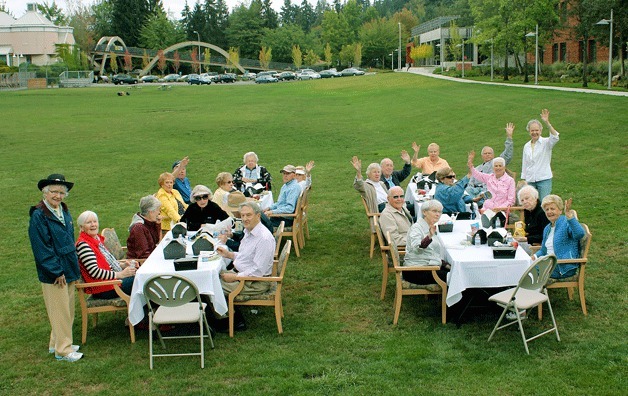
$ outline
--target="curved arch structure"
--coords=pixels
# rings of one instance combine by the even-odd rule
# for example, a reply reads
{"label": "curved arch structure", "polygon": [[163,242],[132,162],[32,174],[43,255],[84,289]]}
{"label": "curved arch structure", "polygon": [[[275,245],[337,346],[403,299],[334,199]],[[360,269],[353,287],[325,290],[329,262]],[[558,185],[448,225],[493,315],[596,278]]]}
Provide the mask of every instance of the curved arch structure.
{"label": "curved arch structure", "polygon": [[105,36],[100,38],[95,47],[98,48],[102,43],[108,42],[103,52],[103,57],[101,61],[99,75],[103,75],[108,54],[110,52],[111,48],[115,43],[119,43],[124,49],[126,53],[127,47],[123,40],[118,36]]}
{"label": "curved arch structure", "polygon": [[[230,60],[229,53],[225,51],[221,48],[212,44],[196,41],[187,41],[185,42],[177,43],[163,50],[164,54],[170,52],[186,47],[191,46],[208,48],[217,52],[224,56],[228,60]],[[156,55],[141,72],[140,75],[146,75],[153,67],[158,61],[159,57]],[[238,63],[233,64],[244,74],[247,71]]]}

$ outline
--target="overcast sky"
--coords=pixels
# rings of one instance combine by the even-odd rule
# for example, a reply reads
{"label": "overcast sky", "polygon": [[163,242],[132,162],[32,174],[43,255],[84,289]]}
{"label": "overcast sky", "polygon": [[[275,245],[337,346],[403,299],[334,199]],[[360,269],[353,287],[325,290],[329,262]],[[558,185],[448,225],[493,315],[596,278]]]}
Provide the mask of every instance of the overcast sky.
{"label": "overcast sky", "polygon": [[[19,18],[26,12],[26,3],[38,2],[34,0],[0,0],[0,3],[5,2],[8,9],[13,15],[14,17]],[[185,4],[185,0],[162,0],[162,2],[166,11],[174,15],[175,18],[180,18],[180,14]],[[230,10],[239,3],[249,3],[251,0],[225,0]],[[273,8],[278,12],[283,4],[283,0],[272,0]],[[54,0],[60,7],[65,9],[67,5],[66,0]],[[71,0],[75,3],[81,1],[85,4],[89,4],[95,2],[95,0]],[[198,0],[187,0],[191,9],[196,2]],[[51,4],[53,0],[39,0],[40,4],[45,2]],[[293,0],[292,3],[300,4],[302,0]],[[312,5],[316,5],[316,0],[308,0]]]}

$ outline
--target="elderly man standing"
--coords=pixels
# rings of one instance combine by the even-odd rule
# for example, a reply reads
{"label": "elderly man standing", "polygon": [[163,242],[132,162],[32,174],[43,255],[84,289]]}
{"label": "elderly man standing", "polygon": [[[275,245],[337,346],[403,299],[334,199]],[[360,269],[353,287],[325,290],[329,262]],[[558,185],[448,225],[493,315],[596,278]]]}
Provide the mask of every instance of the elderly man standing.
{"label": "elderly man standing", "polygon": [[284,220],[286,226],[291,226],[293,223],[293,218],[277,216],[283,214],[290,214],[295,213],[296,205],[302,190],[295,178],[296,167],[292,165],[286,165],[281,171],[284,184],[281,188],[277,201],[263,212],[270,217],[273,227],[277,227]]}
{"label": "elderly man standing", "polygon": [[401,158],[405,163],[402,170],[395,171],[393,161],[389,158],[384,158],[380,163],[382,175],[381,176],[382,180],[388,189],[397,186],[410,175],[412,168],[411,161],[417,160],[420,146],[416,145],[416,142],[413,142],[414,155],[411,159],[406,149],[401,151]]}
{"label": "elderly man standing", "polygon": [[424,157],[412,161],[413,166],[421,170],[423,175],[429,175],[437,171],[442,168],[449,167],[448,162],[444,159],[440,157],[440,149],[439,145],[435,143],[431,143],[428,147],[428,157]]}
{"label": "elderly man standing", "polygon": [[[507,136],[504,145],[504,151],[498,156],[505,160],[506,167],[512,159],[514,146],[512,138],[515,127],[513,123],[508,123],[505,128]],[[474,177],[472,177],[469,182],[466,191],[473,199],[476,202],[481,206],[485,197],[478,195],[487,190],[486,189],[486,184]],[[482,164],[478,165],[475,169],[480,172],[486,174],[493,174],[493,161],[495,157],[493,148],[486,146],[482,150],[481,155],[483,160]]]}
{"label": "elderly man standing", "polygon": [[413,222],[412,217],[409,212],[404,206],[404,193],[402,188],[398,186],[395,186],[388,190],[388,202],[385,208],[379,217],[380,227],[384,236],[389,231],[392,238],[398,246],[405,246],[407,234]]}

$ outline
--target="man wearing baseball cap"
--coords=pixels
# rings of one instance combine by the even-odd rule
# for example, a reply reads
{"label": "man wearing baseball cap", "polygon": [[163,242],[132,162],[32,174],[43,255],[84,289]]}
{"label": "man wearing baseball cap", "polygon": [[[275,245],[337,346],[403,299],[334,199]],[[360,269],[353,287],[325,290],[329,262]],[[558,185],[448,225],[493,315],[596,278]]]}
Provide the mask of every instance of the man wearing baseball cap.
{"label": "man wearing baseball cap", "polygon": [[295,178],[296,167],[292,165],[286,165],[281,171],[284,184],[281,188],[277,201],[268,209],[265,210],[265,214],[270,217],[273,227],[277,227],[284,220],[286,226],[291,226],[293,222],[293,218],[289,217],[281,217],[280,214],[293,214],[295,211],[297,202],[302,190]]}

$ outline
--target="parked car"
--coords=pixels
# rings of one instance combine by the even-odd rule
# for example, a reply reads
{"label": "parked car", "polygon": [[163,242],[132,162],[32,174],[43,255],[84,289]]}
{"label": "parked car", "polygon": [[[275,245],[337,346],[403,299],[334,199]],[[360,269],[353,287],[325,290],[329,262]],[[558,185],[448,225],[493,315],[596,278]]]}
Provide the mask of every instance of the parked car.
{"label": "parked car", "polygon": [[140,81],[143,83],[147,83],[156,82],[160,79],[159,78],[158,76],[150,75],[145,75],[140,78]]}
{"label": "parked car", "polygon": [[342,77],[342,74],[335,69],[327,69],[329,70],[324,70],[319,73],[322,79],[323,78],[329,78]]}
{"label": "parked car", "polygon": [[288,71],[286,71],[279,74],[278,80],[282,81],[295,80],[296,78],[296,74],[292,72]]}
{"label": "parked car", "polygon": [[131,76],[127,74],[117,74],[113,76],[112,81],[115,85],[122,84],[137,84],[138,80],[136,78]]}
{"label": "parked car", "polygon": [[364,75],[365,73],[365,72],[356,68],[347,68],[343,70],[342,69],[341,74],[344,76],[349,76]]}
{"label": "parked car", "polygon": [[257,77],[256,73],[252,73],[252,72],[247,71],[241,76],[242,80],[253,80]]}
{"label": "parked car", "polygon": [[182,75],[176,80],[179,82],[188,82],[190,75]]}
{"label": "parked car", "polygon": [[232,73],[225,73],[219,75],[219,81],[217,82],[224,83],[234,83],[236,80],[236,75]]}
{"label": "parked car", "polygon": [[202,73],[198,78],[193,81],[192,79],[189,80],[190,84],[205,85],[209,85],[212,83],[212,79],[210,75],[207,73]]}
{"label": "parked car", "polygon": [[303,71],[295,76],[299,80],[320,79],[321,75],[313,71],[307,70],[303,70]]}
{"label": "parked car", "polygon": [[259,76],[255,79],[255,83],[259,84],[264,83],[274,83],[278,82],[278,79],[269,74],[263,74],[259,73],[262,75],[257,75]]}
{"label": "parked car", "polygon": [[[179,79],[179,81],[189,82],[187,83],[192,84],[193,84],[192,81],[198,81],[200,77],[200,75],[198,74],[189,74],[182,77],[182,79]],[[183,77],[185,77],[185,79],[183,79]]]}
{"label": "parked car", "polygon": [[161,82],[176,82],[180,77],[180,75],[176,74],[170,74],[166,76],[159,80]]}

